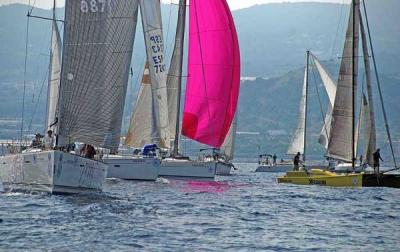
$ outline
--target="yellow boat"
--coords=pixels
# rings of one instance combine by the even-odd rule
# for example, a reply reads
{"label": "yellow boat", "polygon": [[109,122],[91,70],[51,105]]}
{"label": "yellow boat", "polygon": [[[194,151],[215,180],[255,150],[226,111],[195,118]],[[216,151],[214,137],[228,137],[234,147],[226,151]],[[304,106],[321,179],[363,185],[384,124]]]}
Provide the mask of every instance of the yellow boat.
{"label": "yellow boat", "polygon": [[278,183],[289,183],[299,185],[317,185],[337,187],[362,187],[363,178],[363,174],[361,173],[337,174],[332,172],[326,171],[319,169],[313,169],[306,171],[290,171],[286,173],[286,175],[278,177]]}

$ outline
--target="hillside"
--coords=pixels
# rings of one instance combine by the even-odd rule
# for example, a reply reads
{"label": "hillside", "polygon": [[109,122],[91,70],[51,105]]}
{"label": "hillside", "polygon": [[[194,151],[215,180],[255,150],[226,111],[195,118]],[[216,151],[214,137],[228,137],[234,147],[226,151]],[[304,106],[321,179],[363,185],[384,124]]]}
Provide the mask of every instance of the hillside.
{"label": "hillside", "polygon": [[[242,64],[242,76],[260,76],[254,81],[242,81],[239,111],[239,131],[259,132],[261,135],[238,135],[238,152],[243,153],[266,151],[285,152],[291,133],[296,125],[298,105],[303,77],[303,69],[306,49],[310,49],[321,59],[330,59],[327,63],[333,76],[337,76],[337,66],[344,36],[345,25],[349,9],[347,5],[319,3],[282,3],[256,6],[233,12],[240,40]],[[17,137],[19,124],[15,119],[21,117],[22,90],[24,77],[26,18],[27,6],[21,5],[0,6],[0,138]],[[400,0],[368,0],[367,5],[379,68],[382,78],[385,99],[391,121],[392,131],[396,136],[396,140],[400,142],[400,116],[397,98],[400,94],[400,34],[399,25]],[[41,130],[44,120],[47,71],[50,35],[50,21],[31,19],[29,26],[29,40],[28,47],[25,127],[31,132]],[[141,25],[139,21],[138,25],[132,64],[134,71],[126,101],[125,130],[131,108],[145,57]],[[176,13],[176,6],[162,5],[167,55],[172,45]],[[311,92],[310,119],[310,137],[316,137],[320,130],[321,114],[314,87]],[[35,9],[33,15],[51,17],[51,11]],[[322,150],[314,142],[310,149],[319,154]],[[379,136],[385,132],[379,117]],[[58,16],[62,18],[64,10],[58,9]],[[326,96],[321,98],[326,104]]]}

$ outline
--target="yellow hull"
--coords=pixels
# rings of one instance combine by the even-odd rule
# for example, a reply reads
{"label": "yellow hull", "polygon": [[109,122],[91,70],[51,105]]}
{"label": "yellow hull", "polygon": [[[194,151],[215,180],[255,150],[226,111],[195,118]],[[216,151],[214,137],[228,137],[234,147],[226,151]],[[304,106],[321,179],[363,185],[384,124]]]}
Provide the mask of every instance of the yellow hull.
{"label": "yellow hull", "polygon": [[362,187],[363,174],[338,174],[318,169],[313,169],[307,172],[303,171],[290,171],[286,173],[286,175],[278,177],[278,183],[289,183],[299,185],[317,185],[337,187]]}

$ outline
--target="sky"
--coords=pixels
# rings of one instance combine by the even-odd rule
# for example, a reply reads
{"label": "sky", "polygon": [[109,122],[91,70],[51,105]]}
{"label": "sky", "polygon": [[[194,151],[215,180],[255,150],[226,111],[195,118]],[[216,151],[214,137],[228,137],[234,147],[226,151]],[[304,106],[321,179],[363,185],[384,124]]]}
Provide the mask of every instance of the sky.
{"label": "sky", "polygon": [[[234,10],[249,7],[253,5],[260,4],[272,3],[277,2],[326,2],[343,3],[347,3],[351,1],[352,0],[227,0],[230,6],[230,8]],[[0,5],[4,5],[12,3],[24,3],[26,4],[36,2],[34,6],[42,8],[47,8],[47,9],[51,8],[53,4],[53,0],[0,0]],[[173,2],[174,3],[178,2],[178,0],[160,0],[165,3],[169,3]],[[63,4],[65,0],[57,0],[58,5],[63,5]]]}

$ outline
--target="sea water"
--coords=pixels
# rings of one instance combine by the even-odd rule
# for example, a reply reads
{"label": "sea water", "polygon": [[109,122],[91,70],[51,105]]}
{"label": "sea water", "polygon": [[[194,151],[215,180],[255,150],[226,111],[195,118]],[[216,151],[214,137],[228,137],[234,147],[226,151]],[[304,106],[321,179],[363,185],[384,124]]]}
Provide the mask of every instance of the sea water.
{"label": "sea water", "polygon": [[0,194],[0,250],[105,251],[113,250],[124,251],[279,251],[283,250],[304,251],[398,251],[400,246],[400,190],[388,188],[335,188],[316,186],[300,186],[276,183],[277,174],[255,173],[256,164],[237,164],[238,170],[234,176],[216,178],[216,182],[161,179],[157,182],[139,182],[116,180],[108,180],[103,194],[97,195],[54,196],[43,194],[34,194],[10,193]]}

